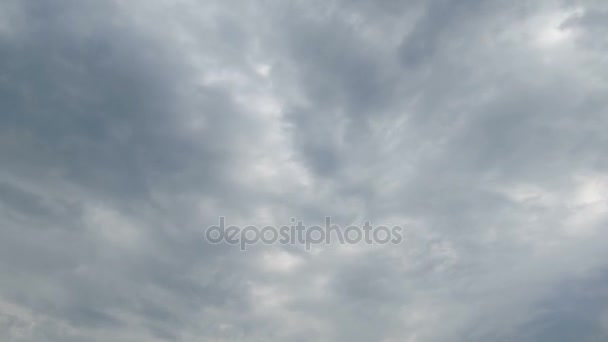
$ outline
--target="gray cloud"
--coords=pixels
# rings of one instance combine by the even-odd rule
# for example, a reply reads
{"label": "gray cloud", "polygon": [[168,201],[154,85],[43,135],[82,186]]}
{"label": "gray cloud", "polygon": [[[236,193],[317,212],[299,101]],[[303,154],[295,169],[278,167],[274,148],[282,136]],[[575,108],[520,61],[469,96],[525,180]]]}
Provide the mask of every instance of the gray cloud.
{"label": "gray cloud", "polygon": [[[475,1],[264,1],[228,4],[220,1],[133,1],[129,3],[63,0],[50,3],[9,0],[0,4],[0,284],[0,338],[9,341],[513,341],[602,341],[608,334],[608,308],[604,288],[608,177],[606,173],[606,77],[605,5],[594,1],[485,2]],[[404,243],[394,246],[319,246],[309,253],[300,246],[254,246],[246,251],[204,242],[204,229],[224,216],[237,225],[285,225],[294,216],[310,225],[322,223],[326,214],[343,227],[369,220],[376,224],[405,226]]]}

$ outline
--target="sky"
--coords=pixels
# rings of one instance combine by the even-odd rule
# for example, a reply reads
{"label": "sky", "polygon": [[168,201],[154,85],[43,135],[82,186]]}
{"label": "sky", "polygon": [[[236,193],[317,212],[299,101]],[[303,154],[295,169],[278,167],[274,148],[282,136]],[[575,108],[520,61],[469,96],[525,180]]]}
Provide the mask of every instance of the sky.
{"label": "sky", "polygon": [[[449,342],[514,341],[608,341],[608,93],[608,3],[601,0],[424,0],[234,0],[0,0],[0,340],[9,342],[318,341]],[[402,244],[328,244],[305,250],[302,245],[253,245],[244,252],[233,246],[205,241],[205,228],[218,222],[219,215],[236,225],[283,225],[293,217],[313,225],[328,216],[342,226],[365,222],[404,227]]]}

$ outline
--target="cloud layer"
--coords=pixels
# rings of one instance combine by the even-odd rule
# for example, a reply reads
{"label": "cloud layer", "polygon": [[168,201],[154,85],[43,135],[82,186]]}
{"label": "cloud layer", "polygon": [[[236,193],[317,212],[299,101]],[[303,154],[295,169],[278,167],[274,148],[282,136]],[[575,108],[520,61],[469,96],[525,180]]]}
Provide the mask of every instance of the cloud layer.
{"label": "cloud layer", "polygon": [[[601,341],[608,338],[607,250],[608,194],[608,60],[608,6],[600,1],[481,1],[475,0],[365,1],[311,0],[238,2],[177,0],[128,1],[59,0],[55,1],[5,0],[0,3],[0,339],[13,342],[46,341]],[[204,241],[204,230],[221,216],[237,225],[284,225],[294,216],[309,224],[322,223],[326,215],[342,226],[364,222],[405,227],[403,244],[381,246],[316,246],[309,253],[301,246],[255,246],[244,253],[228,245],[214,245]]]}

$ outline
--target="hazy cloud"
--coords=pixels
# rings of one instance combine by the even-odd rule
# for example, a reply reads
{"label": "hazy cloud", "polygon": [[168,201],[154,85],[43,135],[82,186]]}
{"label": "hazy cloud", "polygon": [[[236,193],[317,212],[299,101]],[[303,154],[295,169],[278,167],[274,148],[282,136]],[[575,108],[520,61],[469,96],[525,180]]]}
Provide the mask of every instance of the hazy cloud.
{"label": "hazy cloud", "polygon": [[[607,6],[598,1],[393,1],[266,1],[227,3],[223,1],[59,1],[4,0],[0,6],[0,336],[7,341],[598,341],[608,338],[608,302],[606,296],[607,150]],[[365,222],[406,227],[401,245],[316,246],[308,253],[303,246],[253,246],[244,253],[230,246],[205,242],[203,230],[223,216],[237,225],[286,225],[291,217],[320,225],[328,214],[340,226]]]}

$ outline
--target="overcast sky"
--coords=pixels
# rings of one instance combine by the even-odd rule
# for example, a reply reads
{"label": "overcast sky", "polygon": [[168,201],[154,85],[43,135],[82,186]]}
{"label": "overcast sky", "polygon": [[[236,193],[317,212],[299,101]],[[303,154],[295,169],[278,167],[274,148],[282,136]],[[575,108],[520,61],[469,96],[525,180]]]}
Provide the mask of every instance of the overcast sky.
{"label": "overcast sky", "polygon": [[[608,5],[605,1],[443,0],[262,0],[256,1],[196,0],[0,0],[0,340],[9,342],[320,341],[370,342],[607,341],[608,335]],[[284,225],[292,216],[312,225],[329,216],[340,225],[372,223],[404,226],[403,242],[398,245],[328,245],[306,251],[302,246],[256,245],[243,252],[233,246],[205,242],[205,229],[222,215],[232,224]]]}

